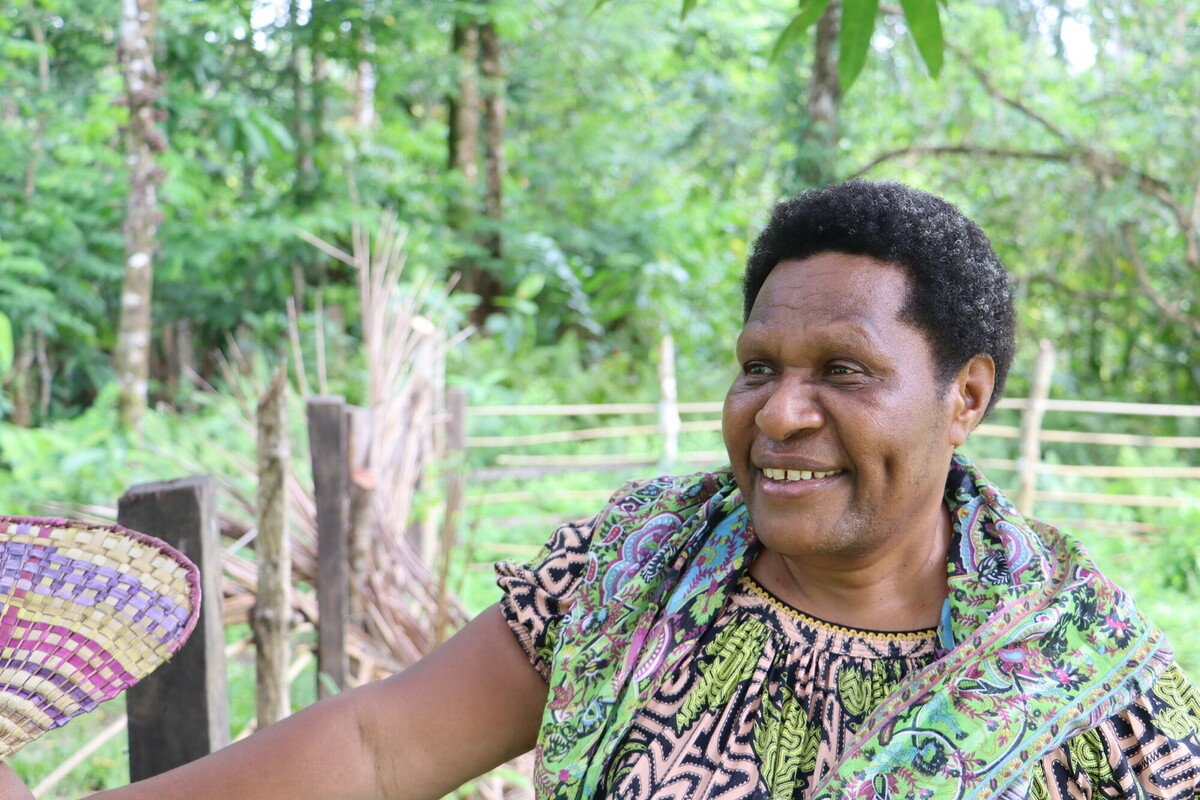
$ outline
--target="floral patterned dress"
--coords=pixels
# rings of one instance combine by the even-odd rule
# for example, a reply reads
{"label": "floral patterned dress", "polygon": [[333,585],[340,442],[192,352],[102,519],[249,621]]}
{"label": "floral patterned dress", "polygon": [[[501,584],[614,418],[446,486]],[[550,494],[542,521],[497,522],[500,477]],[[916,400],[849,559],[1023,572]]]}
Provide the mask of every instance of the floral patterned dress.
{"label": "floral patterned dress", "polygon": [[[711,800],[807,798],[841,756],[860,725],[906,677],[929,666],[939,655],[936,630],[890,633],[846,629],[808,616],[780,602],[744,571],[688,659],[675,666],[635,716],[626,734],[609,754],[595,796],[627,800]],[[1143,694],[1122,710],[1041,757],[1020,796],[1036,798],[1190,798],[1200,796],[1200,695],[1173,665]],[[549,681],[558,628],[587,569],[594,520],[559,527],[539,557],[527,565],[502,564],[497,567],[505,617],[536,670]],[[933,748],[914,757],[935,761],[946,756]]]}

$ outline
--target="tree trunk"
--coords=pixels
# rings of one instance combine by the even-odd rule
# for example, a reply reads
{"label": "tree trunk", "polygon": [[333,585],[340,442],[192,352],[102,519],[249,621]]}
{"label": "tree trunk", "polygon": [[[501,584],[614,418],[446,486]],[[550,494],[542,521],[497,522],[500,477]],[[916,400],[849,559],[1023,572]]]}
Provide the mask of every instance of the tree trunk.
{"label": "tree trunk", "polygon": [[293,101],[296,179],[293,188],[293,195],[299,205],[305,205],[315,191],[314,133],[312,128],[306,84],[304,79],[305,65],[303,38],[306,32],[297,20],[297,10],[293,2],[290,13],[289,26],[291,37],[291,55],[289,69],[292,83]]}
{"label": "tree trunk", "polygon": [[320,42],[319,29],[317,25],[316,7],[314,4],[314,15],[310,23],[312,44],[310,45],[311,75],[309,90],[311,101],[311,138],[310,157],[312,161],[312,184],[315,197],[320,195],[321,189],[321,173],[315,166],[316,149],[323,140],[325,131],[325,123],[327,115],[327,101],[325,87],[328,75],[328,61],[325,54],[317,48]]}
{"label": "tree trunk", "polygon": [[33,389],[32,373],[34,361],[34,349],[32,333],[27,328],[15,348],[15,356],[9,379],[9,383],[12,406],[10,421],[18,427],[30,427],[32,423]]}
{"label": "tree trunk", "polygon": [[[448,164],[450,169],[461,173],[461,192],[453,194],[448,204],[447,215],[450,226],[457,232],[464,235],[477,228],[480,136],[482,126],[480,73],[488,68],[480,65],[482,32],[480,25],[471,18],[460,17],[456,20],[452,38],[452,48],[458,68],[457,90],[448,100],[449,131],[448,136]],[[494,299],[499,289],[477,256],[468,255],[458,260],[454,268],[463,276],[460,286],[464,291],[480,296],[480,303],[471,313],[473,323],[481,324],[495,308]],[[481,251],[493,252],[486,234],[477,234],[474,238]],[[489,118],[488,136],[491,131]]]}
{"label": "tree trunk", "polygon": [[489,20],[480,28],[481,58],[485,130],[485,172],[486,188],[484,208],[489,224],[487,239],[487,249],[493,259],[501,259],[503,255],[503,244],[500,227],[503,220],[503,180],[506,170],[504,151],[504,131],[506,115],[505,94],[505,80],[501,57],[501,44],[493,21]]}
{"label": "tree trunk", "polygon": [[155,104],[158,82],[153,59],[158,0],[121,0],[121,20],[118,51],[125,81],[129,118],[126,134],[126,161],[129,171],[129,186],[125,227],[125,267],[115,362],[119,391],[119,408],[121,424],[127,431],[140,432],[146,409],[150,343],[153,260],[156,249],[156,230],[161,217],[158,207],[157,190],[162,174],[156,163],[156,153],[165,150],[165,140],[156,126]]}
{"label": "tree trunk", "polygon": [[49,417],[53,383],[53,370],[48,353],[45,334],[41,332],[37,332],[34,337],[35,345],[35,361],[38,367],[39,387],[38,403],[40,419],[45,420]]}
{"label": "tree trunk", "polygon": [[[50,92],[49,57],[44,33],[38,11],[32,0],[27,1],[27,10],[31,35],[39,49],[38,62],[38,70],[39,88],[43,97],[48,97]],[[24,195],[27,200],[34,195],[37,170],[44,147],[48,112],[43,109],[38,114],[34,136],[25,170]]]}
{"label": "tree trunk", "polygon": [[[472,20],[460,19],[456,20],[452,37],[452,46],[458,70],[457,93],[448,99],[449,132],[448,137],[448,165],[451,170],[460,170],[463,174],[465,184],[472,189],[478,176],[479,98],[478,69],[477,63],[479,54],[479,28]],[[456,220],[452,217],[452,225]]]}
{"label": "tree trunk", "polygon": [[360,56],[355,70],[353,83],[354,89],[354,120],[361,129],[368,130],[374,126],[376,118],[375,100],[377,85],[377,75],[373,60],[375,52],[374,40],[369,30],[364,30],[359,39]]}
{"label": "tree trunk", "polygon": [[482,265],[468,276],[467,289],[480,297],[480,302],[473,313],[473,321],[480,325],[496,308],[495,301],[501,291],[501,287],[492,270],[504,256],[502,229],[503,219],[503,180],[506,170],[504,151],[504,131],[506,115],[505,94],[505,79],[501,56],[501,43],[493,21],[489,20],[479,28],[480,60],[484,124],[484,174],[485,181],[484,212],[486,225],[479,242],[488,255],[490,264]]}
{"label": "tree trunk", "polygon": [[258,453],[258,490],[257,505],[259,532],[255,545],[258,561],[258,593],[252,620],[256,646],[257,710],[257,728],[262,728],[286,717],[290,712],[289,685],[287,679],[290,647],[289,640],[291,609],[292,560],[286,491],[288,482],[290,455],[287,420],[287,365],[279,368],[257,407]]}
{"label": "tree trunk", "polygon": [[805,139],[809,145],[801,159],[798,171],[801,178],[808,186],[821,186],[830,183],[836,174],[836,145],[839,129],[839,113],[842,95],[838,65],[838,43],[841,15],[841,0],[833,0],[817,23],[814,41],[812,73],[807,102],[807,127]]}

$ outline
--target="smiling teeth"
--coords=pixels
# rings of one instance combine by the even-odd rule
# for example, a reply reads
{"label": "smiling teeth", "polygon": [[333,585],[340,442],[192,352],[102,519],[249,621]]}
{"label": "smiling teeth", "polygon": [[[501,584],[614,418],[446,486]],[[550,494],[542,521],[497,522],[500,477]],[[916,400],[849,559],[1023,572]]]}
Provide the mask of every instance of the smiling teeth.
{"label": "smiling teeth", "polygon": [[762,471],[765,477],[772,480],[781,481],[804,481],[816,478],[821,478],[837,474],[842,470],[823,472],[778,469],[770,468],[763,468]]}

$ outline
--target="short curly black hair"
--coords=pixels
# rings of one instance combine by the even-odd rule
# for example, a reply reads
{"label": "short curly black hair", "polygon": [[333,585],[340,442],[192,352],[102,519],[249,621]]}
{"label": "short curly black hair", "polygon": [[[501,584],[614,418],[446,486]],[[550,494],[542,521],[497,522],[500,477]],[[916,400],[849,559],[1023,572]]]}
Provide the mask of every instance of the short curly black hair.
{"label": "short curly black hair", "polygon": [[822,189],[812,189],[776,205],[768,224],[756,239],[743,276],[744,320],[748,317],[767,275],[783,260],[801,260],[827,251],[866,256],[905,269],[911,278],[911,293],[901,316],[927,334],[942,382],[950,381],[973,355],[989,354],[995,363],[995,387],[988,408],[989,412],[1002,395],[1015,348],[1013,294],[1007,274],[983,230],[955,206],[934,195],[894,182],[856,179]]}

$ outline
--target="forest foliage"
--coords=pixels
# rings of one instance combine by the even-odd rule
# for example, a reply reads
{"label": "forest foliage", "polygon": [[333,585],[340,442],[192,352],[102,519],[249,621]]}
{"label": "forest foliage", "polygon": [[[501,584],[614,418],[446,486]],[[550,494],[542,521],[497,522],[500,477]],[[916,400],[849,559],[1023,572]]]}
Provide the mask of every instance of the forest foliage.
{"label": "forest foliage", "polygon": [[[1018,0],[946,3],[933,17],[947,45],[939,78],[928,77],[931,38],[908,35],[914,4],[845,3],[843,35],[868,8],[870,55],[849,92],[834,91],[834,130],[819,130],[811,113],[821,31],[792,24],[821,3],[707,0],[703,2],[378,0],[305,2],[162,0],[157,9],[161,188],[154,284],[153,400],[170,402],[183,365],[211,378],[214,355],[230,338],[274,352],[285,343],[287,299],[311,327],[317,302],[335,316],[353,289],[353,277],[302,241],[295,230],[344,241],[353,220],[392,206],[409,229],[410,263],[439,277],[461,272],[460,308],[483,328],[460,356],[480,401],[511,396],[543,365],[570,370],[575,393],[596,399],[639,391],[658,337],[670,331],[680,343],[681,381],[686,397],[718,397],[727,376],[739,270],[748,242],[773,202],[822,178],[895,177],[944,194],[984,224],[1019,284],[1024,354],[1037,338],[1052,338],[1063,352],[1055,390],[1067,396],[1184,403],[1199,400],[1200,163],[1193,157],[1200,81],[1195,67],[1200,11],[1182,0],[1133,5],[1115,0]],[[77,415],[110,383],[121,292],[125,193],[121,133],[127,123],[112,6],[75,0],[29,0],[0,7],[0,136],[0,310],[12,323],[13,362],[5,377],[4,413],[24,425]],[[471,169],[449,158],[456,101],[473,74],[481,116],[490,97],[502,102],[501,174],[492,175],[482,116]],[[455,46],[455,29],[491,29],[501,60],[490,74]]]}

